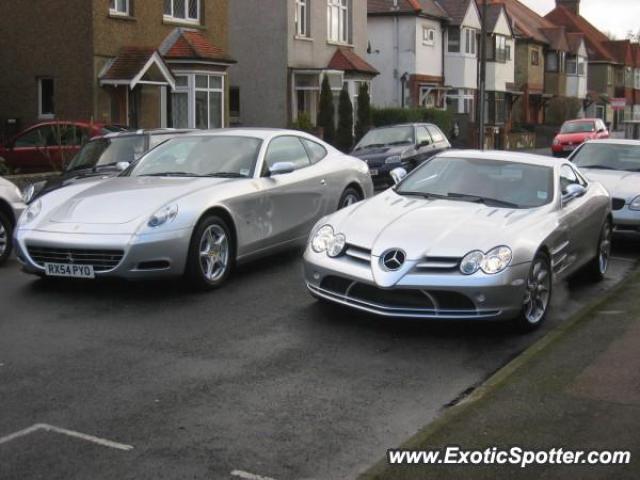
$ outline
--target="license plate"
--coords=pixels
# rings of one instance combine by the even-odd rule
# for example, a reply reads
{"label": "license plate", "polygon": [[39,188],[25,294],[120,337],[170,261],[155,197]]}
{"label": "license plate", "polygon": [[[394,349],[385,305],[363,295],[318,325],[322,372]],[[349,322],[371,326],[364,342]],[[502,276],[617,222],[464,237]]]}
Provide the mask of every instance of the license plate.
{"label": "license plate", "polygon": [[45,275],[53,277],[59,277],[76,278],[91,279],[95,278],[94,269],[92,265],[78,265],[54,263],[45,263]]}
{"label": "license plate", "polygon": [[565,145],[563,148],[564,151],[573,151],[576,147],[572,145]]}
{"label": "license plate", "polygon": [[376,169],[370,169],[370,175],[373,176],[377,176],[378,174],[378,170]]}

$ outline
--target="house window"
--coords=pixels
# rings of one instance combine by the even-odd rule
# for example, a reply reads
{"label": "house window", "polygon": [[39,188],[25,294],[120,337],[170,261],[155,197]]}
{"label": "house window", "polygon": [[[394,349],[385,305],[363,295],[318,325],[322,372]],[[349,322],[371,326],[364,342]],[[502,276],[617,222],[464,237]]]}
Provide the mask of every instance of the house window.
{"label": "house window", "polygon": [[511,54],[510,49],[510,45],[507,44],[507,38],[502,35],[495,35],[494,41],[488,43],[489,47],[488,46],[489,51],[487,56],[488,60],[500,63],[505,63],[510,60]]}
{"label": "house window", "polygon": [[164,17],[167,19],[176,21],[195,23],[199,23],[200,19],[200,0],[164,0]]}
{"label": "house window", "polygon": [[296,0],[295,25],[296,23],[296,36],[301,37],[310,37],[309,24],[309,0]]}
{"label": "house window", "polygon": [[241,106],[240,97],[240,88],[236,86],[230,87],[229,92],[229,106],[230,116],[236,118],[236,119],[240,117],[241,109],[240,104]]}
{"label": "house window", "polygon": [[477,54],[476,53],[476,35],[474,31],[470,29],[464,29],[465,43],[465,53],[473,55]]}
{"label": "house window", "polygon": [[558,72],[559,70],[558,60],[558,56],[557,52],[553,51],[549,52],[547,52],[546,57],[546,71],[549,72]]}
{"label": "house window", "polygon": [[461,33],[460,29],[454,27],[448,28],[448,52],[453,53],[460,53],[460,39]]}
{"label": "house window", "polygon": [[337,43],[349,43],[350,35],[349,21],[350,17],[349,4],[350,0],[328,0],[328,37],[329,41]]}
{"label": "house window", "polygon": [[499,125],[505,123],[506,113],[506,97],[504,92],[488,92],[486,99],[485,120],[487,124]]}
{"label": "house window", "polygon": [[537,66],[538,64],[539,66],[539,51],[536,49],[531,51],[531,65]]}
{"label": "house window", "polygon": [[190,74],[176,75],[176,90],[172,92],[171,111],[171,126],[175,128],[190,128],[209,129],[220,128],[224,126],[224,77],[220,75],[214,75],[196,73]]}
{"label": "house window", "polygon": [[468,89],[453,89],[448,92],[446,99],[447,109],[453,113],[467,114],[470,118],[474,118],[475,95],[474,90]]}
{"label": "house window", "polygon": [[114,15],[122,15],[126,16],[130,15],[130,0],[110,0],[109,14]]}
{"label": "house window", "polygon": [[54,93],[54,82],[53,78],[47,78],[43,77],[38,79],[38,111],[39,117],[44,119],[49,118],[53,118],[55,114]]}
{"label": "house window", "polygon": [[435,43],[435,38],[436,32],[433,28],[423,27],[422,31],[423,35],[422,34],[423,38],[422,41],[424,45],[434,45]]}

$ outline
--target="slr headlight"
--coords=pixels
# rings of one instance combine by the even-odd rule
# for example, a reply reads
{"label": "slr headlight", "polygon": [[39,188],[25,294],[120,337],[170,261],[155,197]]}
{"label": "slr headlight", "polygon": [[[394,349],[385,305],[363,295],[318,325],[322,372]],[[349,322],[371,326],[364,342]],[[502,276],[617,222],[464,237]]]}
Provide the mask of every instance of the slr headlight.
{"label": "slr headlight", "polygon": [[461,262],[460,267],[461,272],[466,275],[470,275],[478,271],[480,268],[481,263],[484,257],[483,253],[479,251],[473,251],[466,255]]}
{"label": "slr headlight", "polygon": [[22,190],[21,195],[25,203],[29,203],[30,201],[33,197],[35,193],[35,185],[33,184],[29,184]]}
{"label": "slr headlight", "polygon": [[629,206],[630,209],[633,210],[640,210],[640,195],[639,195],[633,199]]}
{"label": "slr headlight", "polygon": [[19,226],[25,225],[31,222],[41,213],[42,207],[42,203],[40,199],[38,199],[29,206],[23,213],[20,217],[18,223]]}
{"label": "slr headlight", "polygon": [[512,258],[512,253],[511,249],[505,246],[501,246],[493,249],[486,254],[485,254],[480,266],[482,271],[487,274],[495,274],[501,272],[509,266]]}
{"label": "slr headlight", "polygon": [[499,273],[508,267],[512,259],[512,252],[510,248],[505,246],[499,246],[486,253],[477,250],[469,253],[462,259],[460,266],[461,273],[468,275],[473,274],[480,270],[487,274],[495,274]]}
{"label": "slr headlight", "polygon": [[311,241],[311,247],[314,252],[319,253],[326,252],[329,257],[337,257],[343,252],[346,242],[346,237],[342,234],[335,234],[333,229],[330,225],[326,225],[317,230]]}
{"label": "slr headlight", "polygon": [[167,223],[169,223],[174,220],[177,215],[178,211],[178,207],[175,203],[164,207],[159,210],[149,219],[148,224],[149,227],[155,228]]}
{"label": "slr headlight", "polygon": [[393,155],[395,156],[391,156],[385,159],[385,164],[396,164],[401,163],[401,156],[399,155]]}

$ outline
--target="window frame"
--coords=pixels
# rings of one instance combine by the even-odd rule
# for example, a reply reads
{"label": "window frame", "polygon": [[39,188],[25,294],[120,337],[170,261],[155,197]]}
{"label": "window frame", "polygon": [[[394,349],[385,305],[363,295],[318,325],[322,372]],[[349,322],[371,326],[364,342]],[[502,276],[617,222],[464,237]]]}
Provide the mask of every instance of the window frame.
{"label": "window frame", "polygon": [[[55,81],[53,77],[37,77],[38,101],[38,118],[46,120],[55,119]],[[51,103],[52,107],[50,112],[44,112],[43,107],[43,81],[46,80],[51,81],[52,86],[52,90],[51,94],[52,96]]]}
{"label": "window frame", "polygon": [[540,54],[539,50],[536,48],[531,50],[531,55],[530,62],[532,66],[539,66],[540,64]]}
{"label": "window frame", "polygon": [[[182,125],[176,126],[173,111],[171,121],[173,128],[197,128],[196,125],[197,116],[196,111],[196,96],[197,92],[207,92],[207,123],[208,129],[217,128],[224,128],[227,122],[225,102],[227,101],[226,94],[226,86],[227,78],[226,74],[208,71],[174,71],[175,77],[187,77],[186,85],[178,85],[177,81],[175,91],[170,92],[169,101],[173,103],[173,95],[187,95],[187,126]],[[209,93],[221,93],[221,127],[211,127],[210,118]],[[207,88],[196,86],[196,76],[207,76]],[[220,78],[221,82],[220,87],[210,87],[210,82],[209,77],[215,77]]]}
{"label": "window frame", "polygon": [[[462,30],[458,27],[454,26],[447,29],[447,53],[462,53]],[[452,50],[452,46],[451,35],[452,32],[456,32],[457,37],[457,41],[453,45],[457,45],[456,49]]]}
{"label": "window frame", "polygon": [[118,4],[120,0],[114,0],[110,0],[109,11],[109,15],[114,16],[119,16],[126,17],[131,16],[131,0],[122,0],[120,1],[124,1],[125,7],[124,11],[118,9]]}
{"label": "window frame", "polygon": [[[327,39],[329,43],[348,45],[351,43],[351,27],[352,9],[351,0],[327,0]],[[333,37],[334,32],[332,27],[334,22],[332,22],[334,14],[338,15],[338,24],[337,38]]]}
{"label": "window frame", "polygon": [[422,41],[423,45],[431,46],[435,45],[436,30],[430,26],[424,25],[422,27]]}
{"label": "window frame", "polygon": [[185,23],[190,24],[200,25],[202,16],[202,0],[196,0],[197,18],[189,17],[189,4],[190,0],[184,0],[184,18],[178,17],[175,16],[175,0],[164,0],[170,3],[171,9],[171,13],[166,13],[166,8],[167,4],[165,3],[163,13],[163,20],[171,22]]}
{"label": "window frame", "polygon": [[[310,23],[310,4],[311,0],[295,0],[295,14],[294,18],[295,28],[295,38],[309,39],[311,38]],[[303,22],[299,21],[304,18]]]}

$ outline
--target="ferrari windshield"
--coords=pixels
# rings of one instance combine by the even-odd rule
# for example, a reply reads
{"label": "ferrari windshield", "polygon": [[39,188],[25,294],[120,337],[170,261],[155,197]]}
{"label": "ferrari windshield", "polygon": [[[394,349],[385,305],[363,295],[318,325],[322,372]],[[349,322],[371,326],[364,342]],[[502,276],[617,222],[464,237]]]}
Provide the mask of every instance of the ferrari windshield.
{"label": "ferrari windshield", "polygon": [[560,133],[564,134],[577,133],[586,133],[595,131],[595,124],[591,120],[586,122],[567,122],[562,125]]}
{"label": "ferrari windshield", "polygon": [[512,208],[534,208],[550,203],[554,197],[553,167],[487,159],[436,157],[418,168],[395,189],[398,194],[421,196],[428,198],[441,198],[478,203],[499,207]]}
{"label": "ferrari windshield", "polygon": [[640,172],[640,145],[601,143],[586,143],[575,153],[570,160],[580,168],[588,168]]}
{"label": "ferrari windshield", "polygon": [[152,150],[140,160],[130,173],[131,176],[176,176],[199,177],[213,176],[236,177],[252,177],[256,165],[262,141],[256,138],[232,135],[209,135],[174,138]]}
{"label": "ferrari windshield", "polygon": [[393,127],[380,128],[369,131],[356,146],[356,150],[367,148],[380,147],[415,143],[413,126],[399,126]]}
{"label": "ferrari windshield", "polygon": [[123,162],[132,163],[143,155],[145,147],[145,139],[143,135],[131,135],[107,139],[109,138],[101,138],[87,143],[78,153],[68,165],[67,171],[72,171],[110,165],[114,165],[119,162]]}

